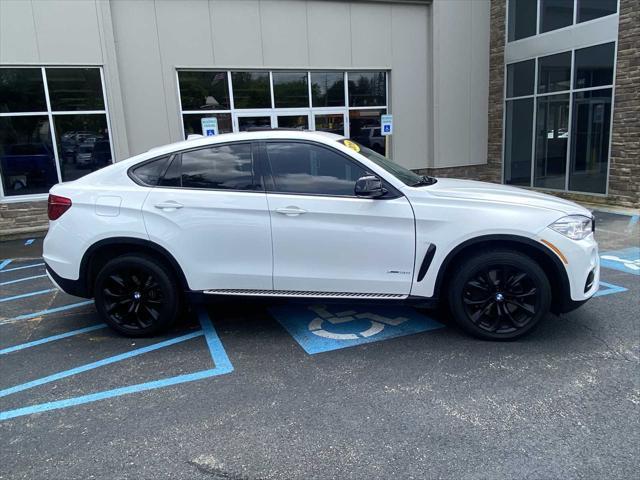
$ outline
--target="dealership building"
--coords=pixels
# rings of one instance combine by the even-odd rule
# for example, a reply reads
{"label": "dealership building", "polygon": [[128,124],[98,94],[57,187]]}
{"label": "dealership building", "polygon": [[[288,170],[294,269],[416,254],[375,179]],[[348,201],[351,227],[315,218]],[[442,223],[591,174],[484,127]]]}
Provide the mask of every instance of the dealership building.
{"label": "dealership building", "polygon": [[[33,234],[46,228],[46,196],[50,187],[160,145],[185,139],[189,134],[202,134],[202,118],[216,118],[218,133],[273,127],[329,131],[349,137],[389,155],[395,162],[425,174],[476,179],[531,188],[586,202],[636,208],[640,207],[640,0],[422,0],[407,1],[243,0],[0,0],[0,236]],[[382,137],[379,120],[384,113],[393,115],[393,136]]]}

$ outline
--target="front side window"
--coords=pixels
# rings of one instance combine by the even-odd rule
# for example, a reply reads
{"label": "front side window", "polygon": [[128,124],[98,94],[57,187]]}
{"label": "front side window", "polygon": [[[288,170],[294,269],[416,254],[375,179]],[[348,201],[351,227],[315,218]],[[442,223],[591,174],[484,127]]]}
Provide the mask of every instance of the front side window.
{"label": "front side window", "polygon": [[367,173],[363,168],[336,151],[323,147],[307,143],[287,142],[267,142],[266,147],[267,157],[270,165],[274,183],[274,191],[278,192],[316,195],[349,196],[354,196],[354,192],[356,181]]}
{"label": "front side window", "polygon": [[175,159],[165,175],[161,185],[166,186],[179,186],[185,188],[240,190],[251,190],[255,189],[253,162],[251,144],[245,143],[222,145],[184,152]]}

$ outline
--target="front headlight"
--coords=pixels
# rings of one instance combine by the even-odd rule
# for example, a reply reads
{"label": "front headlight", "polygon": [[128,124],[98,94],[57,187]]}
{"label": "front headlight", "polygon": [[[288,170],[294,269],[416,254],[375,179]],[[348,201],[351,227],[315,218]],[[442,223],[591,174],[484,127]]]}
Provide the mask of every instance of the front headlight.
{"label": "front headlight", "polygon": [[562,218],[550,225],[549,227],[557,232],[562,234],[574,240],[581,240],[587,237],[593,230],[593,222],[592,218],[581,215],[571,215]]}

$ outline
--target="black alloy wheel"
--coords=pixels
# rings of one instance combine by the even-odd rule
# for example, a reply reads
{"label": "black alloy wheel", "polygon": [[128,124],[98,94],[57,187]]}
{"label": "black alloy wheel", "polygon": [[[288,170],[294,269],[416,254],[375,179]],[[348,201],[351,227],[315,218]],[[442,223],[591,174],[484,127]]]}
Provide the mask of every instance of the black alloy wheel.
{"label": "black alloy wheel", "polygon": [[531,331],[549,310],[551,295],[549,283],[543,270],[530,258],[520,252],[500,250],[474,256],[459,264],[450,284],[449,305],[457,323],[470,333],[485,339],[514,339]]}
{"label": "black alloy wheel", "polygon": [[102,269],[97,277],[94,290],[96,306],[104,321],[119,332],[129,336],[141,336],[153,334],[165,329],[176,320],[178,311],[177,287],[170,271],[163,265],[148,257],[137,255],[127,255],[110,261]]}

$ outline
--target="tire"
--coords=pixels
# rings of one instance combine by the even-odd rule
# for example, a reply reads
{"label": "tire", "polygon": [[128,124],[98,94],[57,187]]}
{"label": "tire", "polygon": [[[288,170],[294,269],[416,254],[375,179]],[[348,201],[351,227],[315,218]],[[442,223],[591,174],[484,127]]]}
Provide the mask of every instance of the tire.
{"label": "tire", "polygon": [[450,311],[456,324],[468,333],[482,339],[493,340],[513,340],[530,333],[547,314],[551,303],[551,291],[549,281],[543,270],[533,259],[518,251],[506,250],[492,250],[466,258],[456,264],[452,272],[448,285],[448,303]]}
{"label": "tire", "polygon": [[96,308],[103,321],[123,335],[132,337],[151,336],[167,329],[174,324],[178,317],[180,299],[174,275],[167,267],[151,258],[143,255],[131,254],[118,257],[106,263],[97,275],[94,287],[94,295]]}

